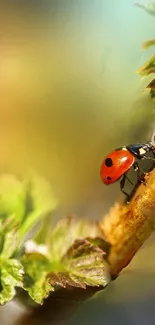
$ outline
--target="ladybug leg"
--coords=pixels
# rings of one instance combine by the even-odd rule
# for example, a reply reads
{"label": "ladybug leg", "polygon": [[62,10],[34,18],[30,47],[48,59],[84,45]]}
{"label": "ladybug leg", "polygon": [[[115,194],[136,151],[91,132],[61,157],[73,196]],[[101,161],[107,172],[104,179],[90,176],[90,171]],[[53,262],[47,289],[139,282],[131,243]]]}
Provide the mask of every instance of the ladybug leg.
{"label": "ladybug leg", "polygon": [[137,182],[142,183],[145,185],[146,185],[146,182],[144,176],[144,172],[141,176],[141,173],[140,168],[137,162],[136,161],[133,165],[133,167],[135,171],[137,174],[137,179],[138,177]]}
{"label": "ladybug leg", "polygon": [[[155,152],[152,149],[153,157],[148,157],[148,156],[145,156],[145,154],[142,159],[147,159],[153,161],[151,168],[150,169],[151,172],[155,168]],[[154,158],[153,158],[154,157]]]}
{"label": "ladybug leg", "polygon": [[[153,149],[152,152],[154,158],[153,158],[155,161],[155,151]],[[155,163],[152,164],[152,170],[155,166]]]}
{"label": "ladybug leg", "polygon": [[125,183],[127,177],[126,176],[125,174],[120,182],[120,188],[123,194],[125,194],[127,197],[127,202],[131,201],[130,200],[130,197],[128,193],[123,190]]}
{"label": "ladybug leg", "polygon": [[[144,156],[140,159],[146,159],[151,160],[155,162],[155,158],[147,156],[143,155]],[[155,154],[152,150],[154,157],[155,157]]]}
{"label": "ladybug leg", "polygon": [[126,174],[126,178],[132,186],[133,185],[135,184],[127,177],[127,176]]}

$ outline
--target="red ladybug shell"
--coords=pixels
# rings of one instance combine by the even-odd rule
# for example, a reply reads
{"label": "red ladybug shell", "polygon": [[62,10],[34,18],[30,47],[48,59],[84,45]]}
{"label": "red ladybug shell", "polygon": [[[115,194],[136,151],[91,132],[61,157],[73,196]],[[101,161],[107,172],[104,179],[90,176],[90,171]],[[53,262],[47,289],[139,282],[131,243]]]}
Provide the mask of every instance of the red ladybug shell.
{"label": "red ladybug shell", "polygon": [[101,177],[104,183],[104,184],[108,185],[115,182],[116,181],[124,174],[128,171],[133,164],[135,160],[134,156],[125,148],[120,148],[122,149],[115,150],[112,152],[107,156],[105,158],[102,164],[100,172]]}

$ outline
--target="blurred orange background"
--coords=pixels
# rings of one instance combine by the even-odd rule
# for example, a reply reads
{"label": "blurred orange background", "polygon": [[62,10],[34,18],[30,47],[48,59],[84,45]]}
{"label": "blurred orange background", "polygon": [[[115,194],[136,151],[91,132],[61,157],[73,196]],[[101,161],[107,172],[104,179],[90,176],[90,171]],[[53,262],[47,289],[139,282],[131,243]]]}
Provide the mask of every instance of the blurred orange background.
{"label": "blurred orange background", "polygon": [[0,19],[1,40],[0,47],[0,171],[15,173],[20,176],[24,175],[30,167],[51,181],[56,194],[59,198],[61,203],[60,209],[63,214],[76,214],[99,218],[115,200],[119,193],[119,185],[115,184],[107,188],[102,184],[99,173],[102,160],[107,153],[114,148],[133,141],[148,141],[147,132],[150,128],[150,121],[152,121],[152,103],[148,94],[143,94],[143,89],[147,82],[147,77],[144,81],[135,71],[150,55],[152,49],[145,52],[140,49],[143,41],[153,36],[154,30],[154,21],[152,17],[133,5],[132,1],[114,0],[104,1],[99,0],[81,1],[60,1],[17,1],[1,4]]}

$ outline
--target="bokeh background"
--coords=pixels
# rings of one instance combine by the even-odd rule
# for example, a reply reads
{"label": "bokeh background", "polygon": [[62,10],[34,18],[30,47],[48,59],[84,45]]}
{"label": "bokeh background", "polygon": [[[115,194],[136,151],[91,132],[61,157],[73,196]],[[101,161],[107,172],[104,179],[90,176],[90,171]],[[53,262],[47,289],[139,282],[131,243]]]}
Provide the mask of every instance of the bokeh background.
{"label": "bokeh background", "polygon": [[[144,41],[154,38],[155,28],[155,18],[133,4],[133,0],[40,0],[15,1],[0,2],[0,172],[9,172],[14,173],[21,177],[31,168],[50,181],[60,202],[60,206],[56,214],[59,216],[71,214],[93,218],[100,218],[104,214],[120,195],[119,184],[107,187],[102,184],[99,173],[101,162],[105,155],[114,148],[131,142],[148,141],[154,128],[154,105],[148,93],[143,91],[150,79],[140,77],[135,71],[153,54],[153,48],[143,52],[141,46]],[[143,258],[136,257],[134,263],[143,271],[141,277],[136,273],[124,276],[119,281],[124,281],[124,285],[116,282],[113,296],[118,296],[119,302],[115,302],[107,298],[105,308],[107,316],[115,309],[114,318],[109,324],[113,324],[118,318],[118,324],[137,324],[133,314],[130,320],[131,307],[127,301],[125,310],[121,305],[127,299],[129,287],[132,297],[132,283],[136,284],[139,278],[137,290],[142,289],[140,296],[144,296],[146,287],[142,290],[144,282],[149,281],[153,282],[155,288],[155,272],[151,279],[147,272],[144,261],[147,255],[147,264],[150,255],[144,252]],[[74,318],[73,324],[95,324],[98,318],[98,324],[103,324],[103,294],[99,293],[96,299],[92,300],[85,306],[83,312],[85,316],[77,316],[77,323]],[[1,324],[6,325],[12,324],[13,316],[18,314],[14,305],[9,305],[4,307],[1,313]],[[126,318],[121,322],[121,313],[122,307]],[[148,324],[155,324],[147,322],[143,318],[137,323]],[[144,306],[139,303],[140,314]],[[118,294],[124,289],[123,298]],[[153,262],[150,267],[152,271],[155,266]],[[138,304],[137,297],[134,303]]]}

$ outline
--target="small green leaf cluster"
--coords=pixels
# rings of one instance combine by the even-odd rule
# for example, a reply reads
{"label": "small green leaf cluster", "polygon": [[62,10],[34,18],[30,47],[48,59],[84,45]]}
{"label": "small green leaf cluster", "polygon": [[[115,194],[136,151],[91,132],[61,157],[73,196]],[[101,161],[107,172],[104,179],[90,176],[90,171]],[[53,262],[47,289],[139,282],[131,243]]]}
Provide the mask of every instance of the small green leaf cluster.
{"label": "small green leaf cluster", "polygon": [[106,286],[110,279],[108,268],[105,257],[108,245],[102,238],[100,226],[95,222],[90,222],[83,219],[63,218],[54,225],[53,218],[54,211],[58,205],[58,201],[50,184],[42,178],[37,176],[35,173],[31,173],[22,181],[18,180],[14,175],[1,175],[0,178],[0,304],[2,305],[11,300],[18,293],[18,289],[25,290],[34,302],[42,304],[45,298],[56,289],[60,287],[67,288],[71,286],[86,289],[87,286]]}

